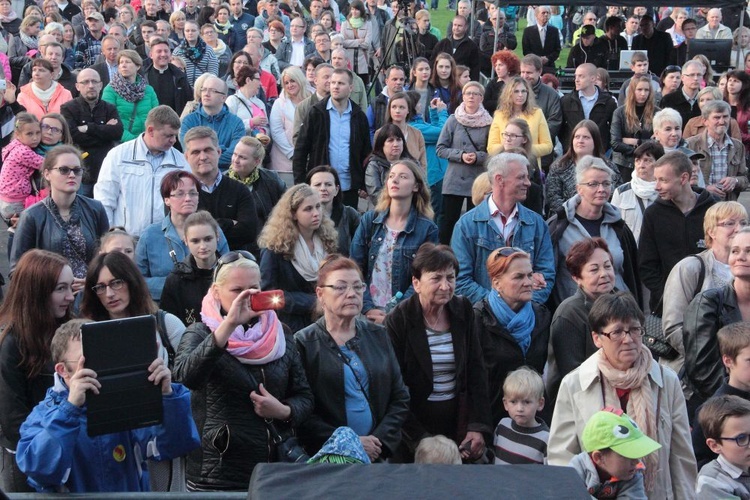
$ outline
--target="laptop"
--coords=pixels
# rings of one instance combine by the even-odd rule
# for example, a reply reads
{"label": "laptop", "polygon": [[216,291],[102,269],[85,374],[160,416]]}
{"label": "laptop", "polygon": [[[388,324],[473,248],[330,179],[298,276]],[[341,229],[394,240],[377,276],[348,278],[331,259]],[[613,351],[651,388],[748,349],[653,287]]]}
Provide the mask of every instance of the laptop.
{"label": "laptop", "polygon": [[632,56],[637,52],[645,52],[642,50],[622,50],[620,53],[619,70],[630,70],[630,65]]}
{"label": "laptop", "polygon": [[85,367],[94,370],[101,385],[98,395],[89,392],[86,397],[88,418],[87,431],[91,437],[161,424],[163,419],[163,405],[161,387],[148,380],[149,373],[148,368],[157,357],[156,321],[152,315],[82,324],[82,351],[85,358]]}

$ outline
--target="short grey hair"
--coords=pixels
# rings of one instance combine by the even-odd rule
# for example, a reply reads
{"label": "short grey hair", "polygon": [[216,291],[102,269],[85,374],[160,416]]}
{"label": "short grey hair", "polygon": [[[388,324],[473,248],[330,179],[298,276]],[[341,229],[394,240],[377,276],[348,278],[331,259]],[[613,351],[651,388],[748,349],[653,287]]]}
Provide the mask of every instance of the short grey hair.
{"label": "short grey hair", "polygon": [[697,95],[698,100],[705,95],[709,94],[715,99],[721,100],[723,97],[721,90],[717,87],[713,86],[707,86],[700,90]]}
{"label": "short grey hair", "polygon": [[490,178],[491,183],[493,182],[496,175],[507,176],[511,168],[512,164],[520,164],[527,168],[529,167],[529,161],[525,156],[515,153],[501,153],[492,157],[491,157],[487,165],[487,172]]}
{"label": "short grey hair", "polygon": [[701,111],[701,115],[703,119],[708,119],[711,113],[731,113],[731,109],[730,105],[726,102],[722,100],[712,100],[703,104]]}
{"label": "short grey hair", "polygon": [[703,63],[697,60],[691,59],[684,64],[681,71],[681,74],[684,75],[688,74],[689,68],[691,66],[699,66],[705,74],[706,68]]}
{"label": "short grey hair", "polygon": [[579,184],[583,182],[583,178],[586,172],[590,170],[598,170],[607,173],[611,182],[614,178],[614,172],[602,159],[588,155],[586,155],[577,161],[575,170],[576,176],[576,183]]}
{"label": "short grey hair", "polygon": [[655,114],[653,118],[653,130],[656,131],[660,130],[662,126],[668,123],[673,123],[679,125],[681,128],[683,124],[681,115],[677,111],[672,108],[665,108]]}

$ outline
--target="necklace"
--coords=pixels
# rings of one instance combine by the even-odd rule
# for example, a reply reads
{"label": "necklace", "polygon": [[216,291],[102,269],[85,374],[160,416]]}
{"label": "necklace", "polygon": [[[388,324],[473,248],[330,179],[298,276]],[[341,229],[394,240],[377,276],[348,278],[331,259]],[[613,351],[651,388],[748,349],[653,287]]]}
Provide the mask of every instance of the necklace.
{"label": "necklace", "polygon": [[[433,323],[428,320],[427,316],[423,313],[423,318],[425,322],[431,331],[436,332],[440,331],[433,325]],[[436,320],[439,324],[440,320],[440,311],[437,316],[437,320]]]}

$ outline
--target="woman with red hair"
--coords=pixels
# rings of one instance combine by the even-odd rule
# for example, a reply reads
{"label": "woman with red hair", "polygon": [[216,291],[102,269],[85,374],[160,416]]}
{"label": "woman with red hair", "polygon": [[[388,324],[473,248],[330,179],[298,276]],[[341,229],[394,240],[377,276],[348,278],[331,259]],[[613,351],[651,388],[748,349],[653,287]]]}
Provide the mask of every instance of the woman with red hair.
{"label": "woman with red hair", "polygon": [[485,108],[488,112],[492,113],[496,110],[499,98],[505,85],[511,78],[520,74],[520,60],[512,51],[506,50],[501,50],[494,53],[491,59],[495,75],[495,78],[490,80],[485,89],[485,94],[483,104]]}

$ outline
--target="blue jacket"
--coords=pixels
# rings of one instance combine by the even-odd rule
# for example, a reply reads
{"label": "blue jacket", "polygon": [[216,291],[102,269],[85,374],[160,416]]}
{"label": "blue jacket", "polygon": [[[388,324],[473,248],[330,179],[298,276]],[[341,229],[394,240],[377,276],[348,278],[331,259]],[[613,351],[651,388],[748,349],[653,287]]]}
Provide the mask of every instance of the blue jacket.
{"label": "blue jacket", "polygon": [[[491,252],[502,247],[509,246],[490,217],[488,201],[486,198],[482,203],[462,216],[454,228],[451,244],[459,263],[459,271],[456,284],[456,294],[466,296],[473,304],[485,298],[491,289],[491,281],[487,271],[486,262]],[[547,282],[546,289],[533,291],[533,301],[544,305],[548,299],[555,282],[555,266],[554,253],[548,228],[541,216],[518,203],[519,224],[516,228],[512,243],[512,247],[519,247],[530,254],[533,270],[542,274]]]}
{"label": "blue jacket", "polygon": [[[188,247],[178,235],[169,215],[167,215],[161,222],[149,225],[141,234],[136,247],[136,264],[147,282],[152,298],[156,301],[160,300],[166,278],[174,268],[175,262],[182,262],[189,253]],[[220,228],[217,249],[221,255],[229,251],[228,243]],[[172,248],[175,253],[174,259],[169,255]]]}
{"label": "blue jacket", "polygon": [[218,137],[221,154],[219,160],[219,165],[222,170],[229,168],[234,149],[236,145],[245,134],[245,127],[241,119],[229,111],[228,107],[224,104],[221,111],[217,115],[211,116],[207,115],[204,110],[202,105],[199,105],[198,109],[192,113],[188,114],[182,121],[180,133],[180,142],[184,146],[184,137],[188,130],[194,127],[201,126],[206,126],[214,130]]}
{"label": "blue jacket", "polygon": [[68,390],[57,376],[55,386],[49,389],[45,399],[35,407],[21,428],[16,457],[19,469],[28,476],[28,483],[40,492],[134,492],[149,491],[149,479],[146,460],[152,458],[162,461],[184,456],[201,444],[190,408],[190,393],[183,385],[172,383],[173,394],[163,397],[165,424],[90,438],[86,431],[87,424],[86,407],[78,408],[67,401]]}
{"label": "blue jacket", "polygon": [[[400,290],[403,294],[402,300],[409,298],[414,292],[411,280],[411,264],[420,246],[426,242],[438,243],[438,229],[433,221],[419,214],[413,206],[405,228],[398,236],[394,250],[392,266],[392,297]],[[363,215],[351,244],[350,256],[360,267],[365,277],[365,281],[368,286],[365,291],[364,298],[363,313],[375,308],[370,292],[369,287],[372,280],[373,267],[385,237],[385,222],[390,211],[379,212],[372,210]]]}
{"label": "blue jacket", "polygon": [[418,114],[408,123],[421,132],[424,138],[426,149],[427,163],[426,168],[428,185],[432,186],[443,180],[448,164],[448,160],[438,156],[436,150],[436,145],[443,127],[449,116],[447,110],[443,110],[439,112],[435,109],[430,109],[430,123],[425,122],[422,116]]}

